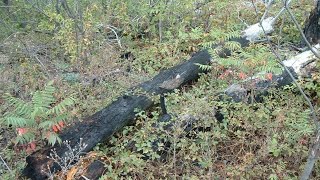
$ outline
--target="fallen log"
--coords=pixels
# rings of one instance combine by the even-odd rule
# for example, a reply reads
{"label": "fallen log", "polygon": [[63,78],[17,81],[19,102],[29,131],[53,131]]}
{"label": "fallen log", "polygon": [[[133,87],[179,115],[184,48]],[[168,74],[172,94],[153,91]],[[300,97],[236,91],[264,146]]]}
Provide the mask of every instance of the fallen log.
{"label": "fallen log", "polygon": [[[280,87],[291,84],[294,81],[290,77],[287,71],[283,70],[282,74],[278,75],[274,75],[271,80],[267,80],[256,77],[250,78],[240,83],[229,86],[224,92],[227,96],[231,97],[232,101],[238,102],[244,99],[247,95],[250,90],[246,88],[251,86],[247,85],[254,83],[254,90],[261,94],[265,94],[268,88],[272,86],[276,87]],[[283,61],[283,65],[287,67],[291,73],[296,79],[306,77],[310,77],[311,73],[316,66],[315,61],[317,58],[310,49],[297,55],[287,60]],[[320,48],[319,43],[312,48],[316,49]]]}
{"label": "fallen log", "polygon": [[[78,141],[81,137],[86,146],[83,150],[84,153],[89,151],[97,144],[104,141],[124,126],[132,122],[135,117],[135,109],[145,110],[151,107],[153,104],[152,100],[146,95],[135,95],[131,92],[127,95],[120,97],[108,106],[89,117],[62,132],[60,136],[61,140],[64,141],[69,140],[71,147],[76,147]],[[143,83],[134,88],[131,89],[131,91],[138,89],[150,94],[161,94],[169,92],[193,80],[197,79],[200,73],[204,73],[206,71],[200,69],[196,64],[207,65],[212,60],[210,55],[207,50],[202,50],[194,55],[191,59],[181,64],[161,72],[151,80]],[[33,153],[26,158],[27,165],[22,172],[22,175],[36,180],[41,180],[47,178],[47,172],[56,172],[62,168],[50,158],[51,149],[55,149],[56,154],[63,159],[66,158],[67,147],[58,145],[56,145],[52,148],[48,146]],[[254,41],[262,32],[260,26],[252,26],[250,31],[260,31],[253,36],[249,33],[245,33],[244,37],[232,39],[232,40],[240,43],[243,47],[248,46],[250,41]],[[230,50],[224,49],[218,55],[222,57],[230,54]],[[266,25],[271,22],[267,21]]]}
{"label": "fallen log", "polygon": [[[238,84],[234,84],[228,87],[223,93],[227,96],[232,100],[238,102],[243,100],[248,94],[250,90],[246,88],[246,84],[254,82],[254,88],[262,94],[264,94],[270,86],[271,87],[274,83],[279,87],[286,85],[291,84],[293,80],[289,76],[287,71],[283,71],[283,73],[272,77],[272,80],[267,80],[256,78],[246,80],[243,82]],[[299,76],[308,76],[309,70],[314,67],[314,62],[315,58],[311,51],[307,51],[297,56],[283,62],[284,65],[287,66],[290,71],[296,78]],[[180,80],[181,75],[185,73],[184,71],[176,71],[177,73],[172,74],[175,79],[164,80],[160,83],[153,83],[147,82],[140,85],[140,87],[148,92],[153,92],[156,94],[160,94],[178,87],[179,87],[188,81]],[[244,46],[248,45],[248,41],[254,41],[259,38],[263,31],[259,23],[251,26],[244,32],[245,36],[237,41],[244,45]],[[91,179],[98,179],[102,173],[92,173],[92,171],[99,172],[103,172],[105,169],[104,164],[98,161],[94,161],[85,173],[83,177]],[[268,18],[265,23],[263,21],[261,24],[267,27],[270,25],[269,31],[272,32],[275,19],[270,18],[268,22]],[[202,53],[206,57],[204,63],[194,62],[192,63],[208,64],[210,60],[210,56],[208,56],[207,51],[202,51],[204,52],[197,53],[194,58],[198,56]],[[229,53],[227,50],[218,55],[222,56]],[[196,75],[191,76],[196,78],[198,73],[201,72],[197,67]],[[215,116],[219,119],[223,119],[223,116],[219,115]],[[167,87],[169,84],[169,89],[163,88],[158,89],[163,86]],[[157,76],[162,77],[161,73]],[[120,128],[116,128],[113,132]],[[164,75],[163,77],[169,77]],[[189,61],[193,60],[191,58]],[[190,127],[187,128],[190,130]]]}
{"label": "fallen log", "polygon": [[[294,81],[289,76],[288,72],[284,71],[283,70],[282,74],[273,76],[272,80],[267,80],[259,78],[251,78],[243,81],[243,82],[229,86],[221,95],[225,95],[231,99],[228,99],[237,102],[244,100],[244,98],[248,96],[248,91],[247,87],[251,87],[247,84],[252,84],[254,81],[254,87],[258,95],[257,99],[259,99],[259,96],[265,95],[269,87],[282,87],[290,84]],[[309,76],[309,74],[316,65],[315,62],[316,58],[314,54],[310,51],[306,51],[299,54],[287,60],[283,61],[284,65],[286,65],[295,78],[299,78]],[[185,118],[181,117],[183,122],[184,130],[186,133],[192,130],[194,123],[198,120],[194,117],[190,116],[191,117]],[[94,166],[94,172],[102,172],[106,169],[104,164],[96,159],[91,165]],[[89,171],[93,170],[88,168],[86,172],[85,172],[83,176],[89,179],[97,179],[103,174],[97,175],[97,173],[93,174]],[[217,120],[223,120],[223,115],[216,115]],[[168,124],[165,129],[171,131],[172,124]],[[319,49],[320,45],[319,44],[314,47]],[[170,121],[171,116],[169,119],[165,117],[166,121]],[[161,121],[161,117],[159,121]]]}
{"label": "fallen log", "polygon": [[98,180],[104,172],[105,170],[105,164],[100,161],[96,160],[92,162],[88,167],[85,172],[79,179],[82,180],[88,180],[86,179],[94,180]]}
{"label": "fallen log", "polygon": [[[207,50],[202,50],[194,55],[191,59],[181,64],[161,72],[151,80],[143,83],[129,90],[128,94],[118,98],[118,99],[110,104],[110,105],[71,127],[65,130],[60,136],[63,141],[69,140],[71,147],[76,147],[80,137],[87,146],[83,149],[84,153],[89,151],[98,143],[103,142],[124,126],[130,123],[132,123],[135,117],[135,109],[145,110],[151,107],[153,104],[152,99],[147,96],[153,94],[161,94],[169,92],[193,80],[197,80],[199,73],[203,73],[206,71],[200,69],[196,64],[206,65],[210,63],[211,59],[210,55]],[[51,159],[49,158],[52,147],[46,147],[35,152],[26,158],[27,164],[26,168],[22,172],[23,175],[32,179],[42,180],[47,177],[47,172],[55,172],[61,169],[59,165]],[[254,37],[249,37],[250,33],[246,33],[245,37],[232,40],[238,42],[243,46],[248,46],[249,40],[252,41],[259,37],[256,33]],[[55,145],[54,148],[57,155],[63,159],[68,158],[66,153],[69,149],[65,146]],[[232,88],[225,92],[228,95],[232,97],[233,92],[237,92]],[[257,26],[252,26],[251,30],[255,32],[257,27],[260,34],[261,32],[261,27]],[[224,56],[230,53],[229,50],[224,50],[218,55]],[[271,23],[272,27],[273,22],[266,21],[266,23]]]}
{"label": "fallen log", "polygon": [[[196,64],[206,65],[210,63],[211,57],[207,50],[202,50],[194,55],[191,59],[174,67],[161,72],[151,80],[143,83],[129,90],[127,94],[119,98],[108,106],[89,117],[62,132],[60,138],[64,141],[69,140],[71,147],[76,147],[80,137],[86,146],[83,150],[84,153],[90,151],[96,145],[101,142],[103,142],[127,124],[132,123],[135,117],[135,109],[145,110],[151,107],[153,103],[149,95],[154,94],[161,94],[169,92],[184,85],[189,82],[198,78],[200,73],[204,73],[206,71],[200,69]],[[61,167],[51,159],[47,158],[50,156],[51,149],[54,149],[58,156],[62,158],[68,158],[65,153],[68,151],[67,147],[56,144],[54,147],[46,147],[33,153],[26,158],[27,164],[26,168],[23,170],[22,175],[32,179],[41,180],[47,178],[47,172],[55,172],[61,169]],[[245,38],[233,39],[246,47],[249,43]],[[222,54],[228,54],[227,50]]]}

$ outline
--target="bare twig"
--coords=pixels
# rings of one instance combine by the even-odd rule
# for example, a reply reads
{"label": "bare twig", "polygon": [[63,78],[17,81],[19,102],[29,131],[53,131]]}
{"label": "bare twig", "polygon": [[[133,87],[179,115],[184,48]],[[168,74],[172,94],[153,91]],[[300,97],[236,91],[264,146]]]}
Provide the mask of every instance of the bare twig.
{"label": "bare twig", "polygon": [[38,56],[31,52],[30,51],[26,43],[19,38],[17,38],[22,44],[27,52],[27,53],[29,56],[34,58],[42,67],[44,71],[50,79],[50,77],[51,77],[47,69],[40,59],[39,60]]}
{"label": "bare twig", "polygon": [[[292,79],[294,83],[297,87],[300,92],[303,96],[305,100],[306,100],[311,111],[311,114],[313,118],[313,120],[318,130],[319,128],[319,121],[318,123],[317,118],[314,107],[311,102],[310,100],[304,92],[300,85],[299,85],[294,77],[288,68],[288,67],[283,64],[282,59],[278,52],[274,49],[269,36],[268,36],[266,32],[260,21],[260,22],[259,22],[262,29],[269,45],[270,45],[272,53],[276,56],[277,60],[277,61],[285,70],[289,75],[291,79]],[[290,3],[291,0],[289,0]],[[253,5],[255,6],[254,3]]]}
{"label": "bare twig", "polygon": [[238,17],[238,19],[244,24],[245,24],[246,27],[250,27],[249,26],[242,18],[241,20],[240,14],[240,10],[237,11]]}
{"label": "bare twig", "polygon": [[44,71],[47,75],[49,78],[50,76],[50,75],[47,70],[47,69],[40,59],[35,55],[30,52],[26,43],[17,35],[22,34],[24,33],[22,32],[15,32],[15,30],[13,30],[13,28],[8,25],[6,24],[8,23],[3,23],[8,30],[12,32],[12,34],[7,37],[3,42],[4,42],[9,39],[12,35],[17,38],[24,47],[30,57],[31,58],[35,58],[38,63],[40,64]]}
{"label": "bare twig", "polygon": [[70,144],[70,141],[64,141],[63,144],[67,147],[68,151],[66,152],[64,157],[60,157],[55,150],[56,149],[51,150],[51,152],[49,156],[47,158],[51,159],[60,166],[61,169],[63,173],[66,173],[68,169],[70,169],[75,162],[78,162],[81,157],[82,154],[84,154],[83,151],[87,146],[88,145],[82,142],[82,140],[84,139],[80,138],[80,141],[77,146],[72,148]]}
{"label": "bare twig", "polygon": [[280,29],[279,32],[279,37],[281,38],[278,38],[278,44],[277,42],[278,51],[280,47],[280,43],[282,35],[283,27],[285,23],[286,18],[285,15],[282,19],[281,24],[279,28]]}
{"label": "bare twig", "polygon": [[[320,131],[319,122],[316,115],[315,109],[311,106],[310,105],[311,103],[309,99],[308,103],[310,108],[311,109],[315,125],[316,125],[316,139],[313,146],[310,150],[308,158],[307,157],[307,162],[303,171],[300,177],[300,179],[305,180],[309,179],[309,177],[313,169],[315,163],[318,158],[318,153],[320,145]],[[284,5],[290,17],[293,21],[296,27],[301,35],[307,46],[318,59],[320,59],[320,56],[318,51],[314,48],[313,49],[310,43],[309,43],[300,26],[296,19],[292,13],[289,8],[289,5],[286,0]]]}
{"label": "bare twig", "polygon": [[318,59],[320,59],[320,55],[318,51],[316,49],[312,48],[311,44],[309,43],[300,26],[296,19],[290,10],[289,7],[290,0],[288,1],[286,0],[284,6],[290,17],[293,21],[296,27],[299,31],[300,34],[308,47],[314,54]]}
{"label": "bare twig", "polygon": [[24,0],[28,3],[41,14],[42,14],[48,18],[50,18],[50,17],[48,14],[47,15],[43,9],[41,9],[35,5],[36,4],[29,1],[31,0]]}
{"label": "bare twig", "polygon": [[159,39],[160,44],[162,41],[162,20],[160,19],[158,23]]}
{"label": "bare twig", "polygon": [[[310,149],[310,153],[304,170],[300,178],[300,179],[305,180],[309,179],[309,177],[313,169],[315,163],[317,159],[317,156],[318,150],[320,146],[320,127],[316,112],[310,100],[304,92],[303,90],[287,67],[283,63],[281,58],[279,54],[273,47],[271,41],[269,37],[265,31],[263,26],[261,24],[261,26],[268,41],[267,41],[270,46],[271,50],[276,57],[277,57],[277,61],[285,70],[289,75],[298,89],[306,101],[311,111],[311,115],[314,123],[316,127],[316,139],[314,143],[314,146]],[[288,4],[290,0],[285,2],[285,7],[288,13]],[[295,23],[299,24],[298,23],[290,11],[291,17],[295,22]],[[300,27],[299,26],[299,31],[304,35]],[[312,49],[313,49],[309,43],[311,51],[313,52]],[[306,38],[303,39],[307,42]]]}
{"label": "bare twig", "polygon": [[[258,23],[252,25],[245,29],[242,33],[243,37],[244,37],[251,42],[257,42],[257,41],[260,37],[262,35],[265,33],[270,33],[274,31],[273,25],[274,25],[276,21],[285,10],[285,7],[283,7],[275,17],[261,18],[261,21]],[[252,0],[251,1],[251,2],[256,12],[257,14],[258,12],[258,11],[254,1]],[[290,0],[287,2],[289,3],[292,1]],[[263,25],[263,29],[261,28]],[[271,7],[271,4],[270,5]],[[266,15],[266,12],[265,13]]]}
{"label": "bare twig", "polygon": [[274,0],[269,0],[271,1],[268,1],[266,5],[266,9],[260,21],[264,20],[268,13],[272,5],[273,1]]}
{"label": "bare twig", "polygon": [[311,173],[313,169],[315,163],[318,158],[318,153],[320,145],[320,129],[318,128],[317,127],[316,134],[316,139],[313,146],[310,150],[306,165],[305,166],[304,170],[301,176],[300,177],[301,180],[308,180]]}
{"label": "bare twig", "polygon": [[113,27],[115,26],[108,25],[105,27],[109,29],[115,34],[117,42],[120,48],[122,48],[121,42],[119,37],[116,31],[114,30],[118,28]]}
{"label": "bare twig", "polygon": [[91,180],[83,175],[80,176],[86,180]]}
{"label": "bare twig", "polygon": [[7,164],[4,160],[0,154],[0,158],[4,165],[10,173],[12,176],[13,174],[13,173],[9,166]]}

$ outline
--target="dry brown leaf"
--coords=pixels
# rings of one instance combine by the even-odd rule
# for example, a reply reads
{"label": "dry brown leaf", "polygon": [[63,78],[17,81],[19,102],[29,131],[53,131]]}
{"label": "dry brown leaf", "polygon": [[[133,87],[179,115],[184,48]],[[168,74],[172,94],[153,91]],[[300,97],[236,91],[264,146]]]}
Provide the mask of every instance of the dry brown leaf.
{"label": "dry brown leaf", "polygon": [[69,171],[67,175],[67,180],[73,180],[75,175],[77,171],[77,167],[75,166],[73,167],[69,170]]}

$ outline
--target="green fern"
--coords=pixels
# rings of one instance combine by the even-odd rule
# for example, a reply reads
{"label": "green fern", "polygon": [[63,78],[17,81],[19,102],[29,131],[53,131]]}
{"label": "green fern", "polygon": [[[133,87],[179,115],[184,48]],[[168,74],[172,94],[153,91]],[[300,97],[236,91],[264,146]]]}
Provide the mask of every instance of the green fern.
{"label": "green fern", "polygon": [[66,111],[67,109],[67,107],[72,106],[74,104],[75,100],[74,98],[70,97],[69,97],[65,99],[58,104],[53,107],[49,110],[48,109],[47,114],[54,114],[58,115]]}
{"label": "green fern", "polygon": [[72,97],[67,98],[58,103],[54,97],[54,93],[56,89],[53,86],[53,81],[50,81],[43,90],[40,90],[33,93],[32,97],[31,102],[26,102],[18,98],[12,96],[8,93],[4,94],[4,98],[8,103],[9,107],[13,110],[4,114],[3,120],[6,124],[17,128],[21,128],[26,130],[26,132],[18,134],[16,139],[16,143],[27,143],[36,140],[41,136],[41,139],[46,139],[52,146],[57,142],[61,142],[61,141],[57,134],[52,131],[52,127],[58,123],[67,121],[70,117],[69,109],[74,105],[76,100]]}
{"label": "green fern", "polygon": [[204,71],[208,71],[212,69],[212,66],[208,65],[201,64],[197,63],[195,63],[195,65],[199,66],[200,69]]}
{"label": "green fern", "polygon": [[[208,50],[214,61],[223,66],[234,69],[237,73],[243,73],[250,77],[251,76],[257,76],[263,78],[266,73],[281,74],[282,70],[278,63],[274,60],[274,56],[269,51],[267,47],[262,45],[253,44],[246,48],[242,48],[240,43],[229,40],[240,37],[239,31],[233,30],[225,31],[218,29],[213,29],[210,33],[210,40],[203,43],[202,42],[202,46]],[[226,50],[230,50],[231,55],[227,57],[221,57],[220,54]],[[212,69],[206,65],[199,65],[202,70],[207,70]]]}
{"label": "green fern", "polygon": [[[241,32],[233,29],[231,29],[226,32],[224,30],[220,29],[212,29],[209,34],[209,40],[201,44],[203,48],[210,49],[215,45],[222,44],[226,43],[226,42],[230,44],[228,45],[234,45],[231,47],[240,47],[239,44],[235,46],[236,42],[229,41],[233,39],[233,38],[237,38],[241,37],[240,33]],[[227,48],[226,46],[225,48]]]}

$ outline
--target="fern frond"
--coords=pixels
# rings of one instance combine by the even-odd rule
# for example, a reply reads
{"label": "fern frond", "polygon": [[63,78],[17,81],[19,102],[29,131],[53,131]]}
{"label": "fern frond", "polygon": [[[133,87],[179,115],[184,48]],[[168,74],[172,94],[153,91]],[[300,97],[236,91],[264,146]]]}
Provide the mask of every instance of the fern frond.
{"label": "fern frond", "polygon": [[11,94],[7,93],[5,93],[4,96],[3,96],[6,101],[9,102],[9,106],[11,106],[15,108],[11,113],[16,115],[25,117],[29,118],[30,113],[32,112],[32,108],[31,108],[29,103],[27,103],[20,99],[12,96]]}
{"label": "fern frond", "polygon": [[[0,124],[5,124],[10,125],[21,128],[28,129],[28,132],[24,133],[19,132],[19,134],[16,139],[16,142],[24,144],[33,141],[36,137],[34,132],[37,130],[49,130],[57,123],[68,120],[70,116],[70,112],[67,111],[67,108],[75,104],[75,99],[72,97],[67,98],[53,106],[56,101],[54,95],[55,89],[52,85],[54,81],[50,81],[45,87],[42,91],[37,91],[33,94],[31,102],[27,103],[20,99],[14,97],[7,93],[4,96],[4,98],[8,103],[13,108],[6,112],[0,119]],[[47,135],[47,131],[44,132],[42,131],[43,138],[47,139],[52,146],[57,142],[61,143],[61,140],[56,133],[51,132]]]}
{"label": "fern frond", "polygon": [[46,86],[44,90],[42,91],[36,91],[33,96],[32,98],[33,108],[34,106],[34,111],[38,113],[35,113],[35,115],[38,115],[39,113],[43,113],[47,111],[50,107],[51,104],[54,103],[55,99],[53,95],[55,89],[52,85],[53,81],[50,81]]}
{"label": "fern frond", "polygon": [[8,116],[9,117],[5,117],[4,119],[7,125],[11,125],[15,127],[22,127],[27,125],[30,120],[26,119],[22,117]]}
{"label": "fern frond", "polygon": [[215,43],[216,45],[216,42],[212,41],[207,41],[209,42],[205,42],[200,45],[205,49],[209,49],[212,48]]}
{"label": "fern frond", "polygon": [[44,121],[39,124],[39,127],[44,129],[48,129],[52,127],[54,124],[55,126],[55,122],[50,120],[46,121]]}
{"label": "fern frond", "polygon": [[241,36],[239,31],[232,30],[230,31],[226,34],[226,39],[231,40],[233,38],[239,38]]}
{"label": "fern frond", "polygon": [[54,146],[54,145],[57,141],[60,145],[62,141],[56,133],[50,132],[49,137],[48,135],[47,139],[50,145]]}
{"label": "fern frond", "polygon": [[70,116],[69,113],[65,113],[61,114],[51,119],[51,121],[58,123],[58,122],[67,120],[69,117]]}
{"label": "fern frond", "polygon": [[197,63],[195,63],[195,65],[199,66],[200,69],[204,71],[208,71],[212,69],[212,66],[208,65],[201,64]]}
{"label": "fern frond", "polygon": [[73,105],[74,105],[75,101],[75,99],[71,97],[69,97],[65,99],[58,104],[54,106],[54,107],[47,111],[47,114],[53,114],[51,113],[58,115],[65,112],[67,109],[69,107]]}
{"label": "fern frond", "polygon": [[225,48],[226,48],[232,51],[237,51],[242,49],[241,46],[242,45],[238,42],[233,41],[229,41],[225,43]]}
{"label": "fern frond", "polygon": [[27,132],[21,135],[18,135],[16,139],[16,143],[24,144],[32,141],[35,139],[35,134],[31,132]]}

